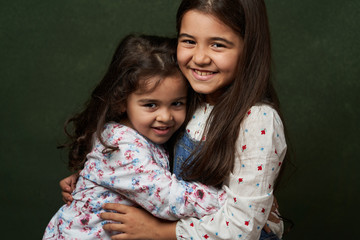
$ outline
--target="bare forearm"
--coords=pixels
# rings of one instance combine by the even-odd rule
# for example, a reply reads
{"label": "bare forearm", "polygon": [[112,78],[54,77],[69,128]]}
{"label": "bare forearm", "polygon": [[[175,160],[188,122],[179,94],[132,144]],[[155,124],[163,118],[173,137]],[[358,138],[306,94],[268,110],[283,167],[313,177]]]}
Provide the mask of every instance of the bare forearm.
{"label": "bare forearm", "polygon": [[176,240],[176,222],[160,222],[160,223],[156,229],[154,229],[154,234],[152,240]]}
{"label": "bare forearm", "polygon": [[141,239],[152,240],[176,240],[176,222],[172,222],[158,219],[142,209],[125,205],[108,203],[103,206],[105,210],[111,210],[117,212],[105,212],[101,213],[101,218],[105,220],[109,220],[117,223],[109,223],[104,225],[103,228],[107,231],[115,231],[122,233],[115,235],[110,239],[115,240],[125,239],[130,240],[137,240]]}

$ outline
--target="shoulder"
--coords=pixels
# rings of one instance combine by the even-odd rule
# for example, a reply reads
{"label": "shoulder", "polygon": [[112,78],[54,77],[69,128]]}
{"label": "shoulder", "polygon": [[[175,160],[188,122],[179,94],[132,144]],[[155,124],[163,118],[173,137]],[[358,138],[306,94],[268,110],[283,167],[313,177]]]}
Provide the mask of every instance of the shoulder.
{"label": "shoulder", "polygon": [[253,106],[249,109],[242,123],[242,127],[246,126],[267,125],[272,125],[278,127],[283,127],[283,124],[278,112],[271,106],[267,104],[263,104],[261,103]]}
{"label": "shoulder", "polygon": [[118,146],[122,144],[134,144],[138,146],[139,147],[147,146],[151,144],[150,142],[135,130],[122,124],[117,123],[113,122],[108,122],[110,123],[105,124],[103,133],[102,134],[103,139],[109,144],[114,146]]}

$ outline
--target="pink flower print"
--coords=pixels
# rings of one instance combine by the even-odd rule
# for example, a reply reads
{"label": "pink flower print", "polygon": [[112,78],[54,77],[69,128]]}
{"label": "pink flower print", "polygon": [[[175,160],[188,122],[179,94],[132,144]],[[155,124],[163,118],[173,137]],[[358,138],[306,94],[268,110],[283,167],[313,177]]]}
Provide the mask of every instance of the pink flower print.
{"label": "pink flower print", "polygon": [[135,143],[137,147],[143,147],[143,145],[140,141],[139,139],[135,139]]}
{"label": "pink flower print", "polygon": [[101,234],[102,230],[100,229],[95,233],[97,234],[95,234],[98,239],[101,239]]}
{"label": "pink flower print", "polygon": [[109,166],[109,167],[111,171],[110,175],[113,175],[115,172],[115,168],[111,166]]}
{"label": "pink flower print", "polygon": [[89,167],[89,170],[92,171],[93,171],[96,166],[95,162],[92,162]]}
{"label": "pink flower print", "polygon": [[66,228],[67,230],[68,228],[68,230],[72,228],[73,222],[72,220],[70,223]]}
{"label": "pink flower print", "polygon": [[195,192],[197,198],[201,200],[203,199],[204,195],[204,191],[200,189]]}
{"label": "pink flower print", "polygon": [[103,177],[104,173],[102,170],[99,170],[97,174],[100,179]]}
{"label": "pink flower print", "polygon": [[124,154],[126,159],[129,160],[133,160],[134,155],[132,151],[131,150],[127,150]]}
{"label": "pink flower print", "polygon": [[80,224],[84,226],[87,226],[91,218],[92,217],[88,214],[87,214],[81,218],[80,219]]}
{"label": "pink flower print", "polygon": [[143,164],[142,166],[136,168],[135,171],[136,174],[143,173],[144,172],[143,168]]}
{"label": "pink flower print", "polygon": [[91,228],[89,227],[84,227],[80,230],[83,232],[90,232],[91,230]]}
{"label": "pink flower print", "polygon": [[156,151],[160,159],[163,159],[164,157],[162,153],[159,148],[156,148]]}
{"label": "pink flower print", "polygon": [[160,195],[161,189],[159,186],[156,190],[155,195],[160,202],[163,202]]}

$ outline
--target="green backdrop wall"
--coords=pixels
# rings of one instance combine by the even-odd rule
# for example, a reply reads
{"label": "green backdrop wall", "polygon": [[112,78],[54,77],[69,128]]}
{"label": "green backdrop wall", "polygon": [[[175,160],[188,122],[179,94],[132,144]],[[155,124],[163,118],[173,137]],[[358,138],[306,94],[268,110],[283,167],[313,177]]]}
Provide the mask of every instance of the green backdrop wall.
{"label": "green backdrop wall", "polygon": [[[0,108],[1,114],[0,123],[0,153],[1,165],[0,172],[1,228],[10,239],[40,239],[49,220],[62,204],[58,181],[69,174],[66,168],[66,154],[55,148],[64,140],[63,123],[71,114],[79,110],[97,81],[102,77],[120,37],[131,32],[175,36],[175,14],[180,0],[75,0],[52,1],[38,0],[1,0],[0,5]],[[298,170],[285,183],[278,194],[281,212],[295,221],[295,227],[284,239],[345,239],[353,239],[356,233],[356,221],[358,212],[360,181],[358,171],[360,166],[357,152],[359,148],[359,75],[360,2],[356,0],[337,1],[333,0],[266,0],[272,33],[274,56],[274,74],[295,155],[294,161]]]}

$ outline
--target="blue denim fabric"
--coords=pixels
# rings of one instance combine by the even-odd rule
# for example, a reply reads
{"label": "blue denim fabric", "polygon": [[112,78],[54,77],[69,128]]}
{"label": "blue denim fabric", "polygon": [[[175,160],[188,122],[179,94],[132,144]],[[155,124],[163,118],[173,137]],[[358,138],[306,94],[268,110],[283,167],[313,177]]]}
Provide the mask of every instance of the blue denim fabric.
{"label": "blue denim fabric", "polygon": [[261,233],[260,238],[259,240],[281,240],[277,237],[278,236],[273,233],[272,232],[268,233],[264,230],[262,229]]}
{"label": "blue denim fabric", "polygon": [[[175,147],[174,157],[173,168],[173,173],[178,177],[176,178],[181,179],[180,175],[182,166],[185,161],[195,149],[198,143],[197,141],[192,140],[187,132],[185,132],[185,133],[178,141]],[[190,161],[194,160],[192,158]]]}
{"label": "blue denim fabric", "polygon": [[[176,175],[178,179],[181,179],[180,175],[181,171],[181,168],[184,162],[190,155],[195,149],[198,143],[197,141],[192,140],[187,132],[185,132],[185,133],[178,141],[175,147],[173,170],[174,174]],[[266,233],[263,229],[259,240],[281,240],[273,233]],[[190,161],[194,160],[192,158]]]}

